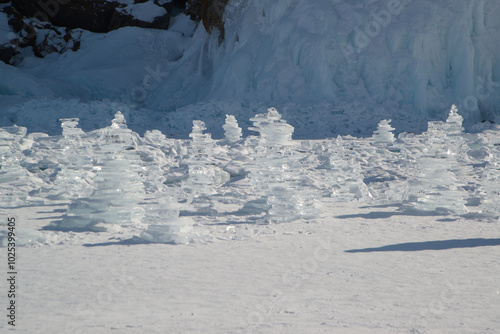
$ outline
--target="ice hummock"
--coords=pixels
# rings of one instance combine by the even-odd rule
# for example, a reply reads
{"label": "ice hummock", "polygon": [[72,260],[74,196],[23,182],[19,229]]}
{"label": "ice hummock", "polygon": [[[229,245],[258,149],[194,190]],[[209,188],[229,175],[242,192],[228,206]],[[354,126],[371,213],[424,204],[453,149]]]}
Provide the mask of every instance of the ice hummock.
{"label": "ice hummock", "polygon": [[232,115],[226,115],[226,119],[223,128],[225,132],[225,137],[228,141],[233,142],[235,142],[241,139],[242,134],[242,130],[238,125],[236,118]]}
{"label": "ice hummock", "polygon": [[90,142],[84,137],[85,133],[78,126],[79,118],[65,118],[60,119],[63,137],[60,141],[59,149],[61,154],[59,161],[60,167],[54,179],[55,190],[49,195],[51,199],[60,199],[73,200],[82,197],[87,197],[92,193],[93,187],[93,179],[95,176],[91,159],[92,153],[92,148]]}
{"label": "ice hummock", "polygon": [[28,147],[24,145],[28,142],[25,138],[27,131],[26,127],[20,127],[15,125],[10,127],[0,128],[0,198],[1,208],[8,208],[26,205],[43,204],[43,199],[38,197],[33,191],[44,186],[44,182],[26,169],[24,165],[24,161],[25,157],[22,151]]}
{"label": "ice hummock", "polygon": [[214,192],[216,187],[223,185],[230,177],[228,173],[217,166],[210,162],[213,158],[215,147],[215,143],[211,137],[210,133],[203,133],[206,128],[205,123],[200,120],[194,120],[192,131],[190,135],[192,139],[188,148],[188,155],[183,163],[187,165],[188,169],[188,178],[182,182],[183,191],[188,193],[189,199],[193,209],[190,213],[204,213],[208,215],[215,215],[217,212],[213,205],[211,196]]}
{"label": "ice hummock", "polygon": [[185,244],[191,242],[192,237],[193,221],[188,217],[180,217],[180,212],[183,207],[178,201],[178,192],[174,189],[165,187],[162,191],[156,192],[154,201],[147,204],[145,211],[145,215],[141,222],[147,225],[147,229],[140,233],[140,238],[147,242],[158,243]]}
{"label": "ice hummock", "polygon": [[458,109],[453,104],[446,122],[429,122],[429,129],[424,135],[424,141],[425,149],[422,155],[417,159],[418,173],[415,178],[409,181],[409,188],[408,203],[409,207],[417,210],[451,213],[458,215],[468,213],[466,206],[467,193],[464,188],[465,184],[457,176],[459,162],[456,158],[461,155],[465,142],[463,135],[462,120],[464,119],[457,113]]}
{"label": "ice hummock", "polygon": [[267,114],[258,114],[250,119],[255,125],[249,129],[260,133],[260,137],[254,142],[254,160],[249,177],[254,189],[262,195],[262,201],[268,204],[260,207],[266,212],[263,218],[263,222],[286,222],[301,218],[310,219],[314,218],[319,212],[319,204],[313,200],[311,188],[301,185],[302,175],[299,162],[300,156],[294,147],[294,143],[292,139],[293,127],[286,122],[275,108],[269,108]]}
{"label": "ice hummock", "polygon": [[378,125],[376,130],[373,135],[373,137],[375,144],[383,144],[388,145],[392,144],[395,140],[394,133],[393,135],[393,130],[396,130],[390,124],[391,120],[390,119],[388,120],[381,120]]}
{"label": "ice hummock", "polygon": [[95,172],[94,183],[94,191],[87,197],[78,198],[69,205],[66,213],[61,221],[57,222],[56,228],[63,230],[96,230],[105,229],[104,224],[112,224],[129,225],[140,222],[143,215],[143,210],[138,204],[144,197],[144,186],[139,174],[141,168],[138,154],[136,150],[138,135],[127,128],[125,118],[121,112],[117,112],[110,126],[101,130],[98,144],[95,148],[96,162],[94,168]]}

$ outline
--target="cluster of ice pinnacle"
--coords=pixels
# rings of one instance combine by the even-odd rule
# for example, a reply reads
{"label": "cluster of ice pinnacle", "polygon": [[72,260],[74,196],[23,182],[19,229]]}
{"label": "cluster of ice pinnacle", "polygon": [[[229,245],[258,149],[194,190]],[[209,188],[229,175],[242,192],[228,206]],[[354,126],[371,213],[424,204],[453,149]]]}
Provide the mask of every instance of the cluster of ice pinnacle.
{"label": "cluster of ice pinnacle", "polygon": [[400,134],[396,140],[389,120],[382,120],[371,138],[359,139],[347,136],[321,141],[292,141],[293,129],[274,108],[250,118],[254,125],[248,129],[259,133],[242,139],[242,131],[234,116],[227,115],[224,127],[225,139],[218,141],[211,138],[203,121],[194,120],[189,140],[168,139],[159,130],[147,131],[143,138],[128,128],[123,113],[117,112],[109,127],[86,133],[80,129],[76,118],[61,119],[62,137],[52,137],[42,134],[27,134],[26,128],[14,126],[0,129],[0,210],[50,202],[69,204],[61,220],[53,223],[52,228],[65,231],[103,231],[113,224],[141,229],[141,239],[147,242],[172,243],[189,243],[199,229],[191,216],[204,216],[214,220],[229,203],[238,215],[254,215],[253,219],[266,223],[292,221],[298,219],[313,219],[320,214],[318,197],[327,196],[338,202],[365,201],[399,204],[402,209],[414,212],[442,213],[459,215],[476,214],[496,219],[500,216],[500,143],[496,128],[485,134],[465,134],[462,124],[463,119],[453,105],[446,121],[429,122],[427,131],[422,134]]}

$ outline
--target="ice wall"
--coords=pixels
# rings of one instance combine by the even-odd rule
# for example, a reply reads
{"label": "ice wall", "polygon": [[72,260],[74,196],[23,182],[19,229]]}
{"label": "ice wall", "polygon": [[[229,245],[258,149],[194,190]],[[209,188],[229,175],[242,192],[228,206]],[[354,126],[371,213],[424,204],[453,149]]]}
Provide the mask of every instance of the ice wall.
{"label": "ice wall", "polygon": [[[305,1],[301,0],[268,1],[258,0],[233,0],[228,5],[226,12],[226,33],[224,43],[219,46],[216,36],[210,37],[199,31],[194,35],[198,41],[194,48],[186,52],[178,70],[174,69],[171,80],[164,83],[148,102],[155,108],[166,109],[174,103],[178,106],[196,100],[237,98],[245,102],[260,101],[272,102],[275,106],[292,101],[303,105],[325,101],[331,103],[332,109],[339,104],[357,101],[374,111],[377,104],[383,104],[388,117],[398,129],[408,114],[419,114],[425,119],[446,119],[448,107],[454,102],[462,112],[466,126],[485,119],[494,120],[500,113],[500,3],[496,0],[358,0],[354,1],[326,0]],[[192,66],[192,70],[187,73],[186,66]]]}

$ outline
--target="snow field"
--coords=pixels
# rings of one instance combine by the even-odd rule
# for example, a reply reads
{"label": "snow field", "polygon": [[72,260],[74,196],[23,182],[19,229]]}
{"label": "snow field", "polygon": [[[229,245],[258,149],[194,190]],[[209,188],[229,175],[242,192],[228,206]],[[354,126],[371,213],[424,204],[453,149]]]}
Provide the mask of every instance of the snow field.
{"label": "snow field", "polygon": [[[479,214],[481,200],[467,203],[470,213],[463,215],[430,211],[402,210],[401,202],[384,196],[387,184],[404,183],[404,175],[414,175],[410,162],[427,151],[422,148],[430,136],[434,147],[429,152],[439,151],[442,139],[451,144],[455,133],[468,140],[469,154],[458,156],[463,169],[469,156],[492,160],[496,155],[497,131],[492,130],[473,136],[462,134],[460,117],[452,110],[448,122],[434,122],[432,133],[419,136],[404,135],[391,144],[392,140],[380,141],[380,130],[371,139],[348,137],[315,141],[291,141],[294,154],[301,156],[302,171],[299,175],[308,179],[304,186],[311,188],[322,207],[313,219],[298,218],[279,224],[261,224],[262,211],[242,211],[244,204],[260,197],[252,188],[241,169],[247,168],[245,159],[255,147],[265,151],[263,138],[251,136],[232,143],[228,140],[214,141],[210,150],[198,153],[210,165],[242,172],[221,186],[212,186],[210,200],[215,214],[187,213],[192,220],[191,243],[183,246],[150,243],[151,239],[138,237],[165,212],[154,209],[143,223],[97,223],[98,230],[74,232],[47,228],[67,214],[67,201],[25,189],[28,194],[42,200],[4,210],[4,214],[15,217],[27,247],[18,248],[19,286],[18,331],[28,333],[109,333],[159,333],[170,332],[213,333],[227,332],[236,333],[460,333],[495,332],[500,326],[497,315],[500,308],[499,288],[497,282],[499,258],[495,251],[500,243],[494,217]],[[174,162],[194,148],[189,141],[168,139],[158,131],[152,131],[141,137],[127,129],[122,115],[118,113],[110,127],[80,136],[82,147],[100,138],[103,150],[119,149],[119,142],[134,139],[150,174],[144,174],[146,198],[136,200],[145,208],[152,209],[156,194],[183,181],[190,170]],[[60,143],[74,143],[78,135],[75,121],[65,119],[65,138],[36,134],[17,139],[25,157],[19,162],[45,183],[46,191],[51,191],[50,183],[61,164],[56,158]],[[328,174],[340,158],[354,155],[361,165],[367,188],[378,196],[340,201],[329,188],[340,180]],[[467,179],[469,195],[478,194],[481,170],[496,173],[477,161]],[[259,115],[259,127],[270,127],[269,119],[280,120],[271,109],[270,115]],[[194,122],[200,142],[211,140],[201,122]],[[104,146],[105,134],[116,134],[114,145]],[[384,121],[379,128],[389,130],[389,121]],[[448,129],[444,138],[437,135],[441,129]],[[11,128],[9,133],[25,133]],[[0,261],[6,261],[3,251]]]}
{"label": "snow field", "polygon": [[[20,306],[18,331],[26,333],[104,333],[115,331],[122,333],[163,332],[218,333],[410,333],[493,333],[498,330],[499,290],[497,282],[499,258],[494,247],[485,246],[499,244],[496,224],[459,218],[451,220],[441,216],[423,216],[399,214],[394,207],[360,206],[354,203],[334,203],[325,198],[321,217],[312,222],[299,221],[282,224],[256,226],[252,224],[211,225],[212,233],[218,237],[205,244],[199,243],[181,247],[156,244],[136,244],[119,242],[134,235],[124,228],[122,232],[72,233],[49,246],[19,249]],[[22,224],[41,227],[53,219],[57,206],[18,208],[14,213]],[[248,237],[228,240],[235,229],[248,229]],[[368,249],[400,244],[399,251],[370,251]],[[460,240],[485,238],[470,244],[470,248],[460,248]],[[433,241],[452,241],[441,250],[433,249]],[[403,243],[417,243],[421,251],[414,251]],[[362,249],[368,252],[345,252]]]}

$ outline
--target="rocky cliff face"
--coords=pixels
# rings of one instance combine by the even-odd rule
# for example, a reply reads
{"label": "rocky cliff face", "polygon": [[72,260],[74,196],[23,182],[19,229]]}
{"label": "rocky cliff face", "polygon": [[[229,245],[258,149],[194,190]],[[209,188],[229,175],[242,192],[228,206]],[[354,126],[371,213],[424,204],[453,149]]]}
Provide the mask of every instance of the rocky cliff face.
{"label": "rocky cliff face", "polygon": [[224,11],[227,4],[230,0],[187,0],[187,6],[188,12],[193,19],[202,21],[205,28],[207,32],[211,33],[215,29],[219,30],[221,40],[223,39],[225,34],[223,18]]}
{"label": "rocky cliff face", "polygon": [[139,18],[135,18],[131,11],[126,11],[127,7],[133,10],[136,7],[143,6],[150,1],[136,0],[134,4],[128,6],[123,3],[117,1],[97,0],[43,0],[39,1],[25,0],[12,0],[11,4],[13,8],[26,17],[32,17],[54,25],[71,29],[79,28],[94,32],[107,32],[125,26],[138,26],[150,28],[167,29],[170,13],[173,7],[173,2],[168,2],[155,0],[150,2],[151,4],[147,10],[151,12],[156,9],[158,16],[154,17],[151,21],[146,21]]}
{"label": "rocky cliff face", "polygon": [[[49,53],[56,52],[62,53],[68,50],[77,50],[80,45],[79,37],[82,29],[99,33],[104,33],[127,26],[135,26],[156,29],[168,29],[172,13],[186,10],[186,0],[135,0],[133,4],[117,0],[42,0],[38,1],[28,0],[0,0],[4,5],[0,8],[2,12],[8,15],[8,24],[11,30],[8,34],[10,43],[0,44],[0,60],[9,64],[15,64],[15,55],[19,53],[20,48],[32,47],[35,55],[41,57]],[[203,15],[191,15],[196,20],[204,20],[204,24],[209,32],[215,26],[223,31],[221,10],[207,1],[203,5]],[[218,9],[214,13],[214,8]]]}

